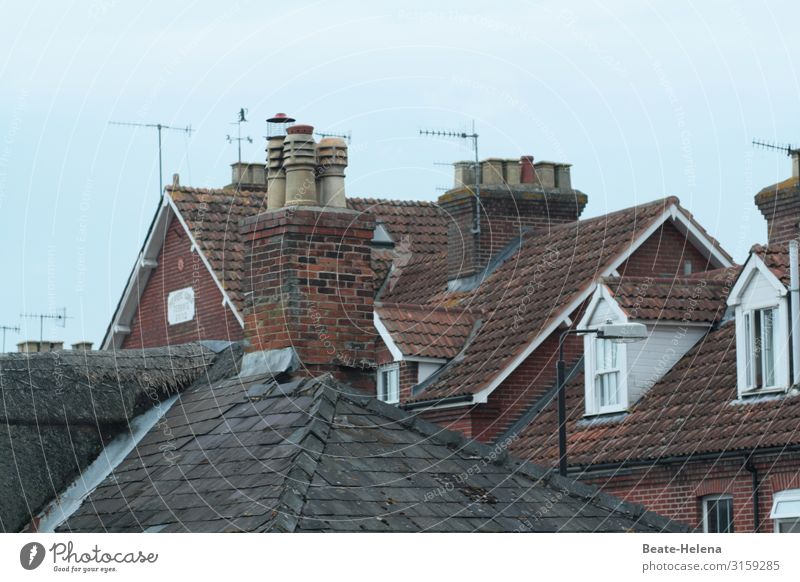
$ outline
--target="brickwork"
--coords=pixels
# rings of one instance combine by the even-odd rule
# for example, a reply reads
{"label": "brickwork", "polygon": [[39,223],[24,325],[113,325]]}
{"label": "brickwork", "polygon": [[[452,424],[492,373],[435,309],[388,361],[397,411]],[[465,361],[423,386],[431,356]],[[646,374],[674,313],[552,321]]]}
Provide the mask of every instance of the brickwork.
{"label": "brickwork", "polygon": [[[374,388],[375,331],[373,325],[373,278],[370,243],[375,223],[370,216],[349,210],[326,210],[307,208],[284,208],[245,219],[240,230],[246,245],[244,288],[249,293],[245,309],[245,335],[252,351],[294,347],[307,373],[313,375],[329,371],[340,376],[344,367],[352,370],[347,381],[370,379]],[[370,370],[361,379],[355,371]]]}
{"label": "brickwork", "polygon": [[513,188],[492,188],[482,187],[480,195],[480,234],[472,233],[475,226],[475,195],[470,189],[462,189],[449,192],[439,198],[439,205],[448,215],[448,274],[450,279],[468,277],[480,272],[496,254],[504,248],[525,229],[529,227],[543,228],[577,220],[587,202],[587,198],[583,193],[528,192]]}
{"label": "brickwork", "polygon": [[626,262],[617,269],[621,276],[684,277],[684,261],[690,261],[692,266],[692,272],[706,271],[713,267],[709,262],[686,238],[671,222],[667,222],[647,239]]}
{"label": "brickwork", "polygon": [[781,184],[762,190],[755,198],[755,203],[767,221],[768,229],[768,240],[769,244],[784,242],[798,238],[800,234],[800,189],[797,185],[797,178],[785,184]]}
{"label": "brickwork", "polygon": [[[700,461],[685,463],[677,462],[668,466],[622,470],[605,477],[583,477],[582,480],[593,483],[609,493],[629,501],[642,504],[649,509],[698,529],[702,530],[702,498],[707,495],[729,494],[733,497],[734,532],[755,532],[752,474],[746,469],[744,456],[732,459]],[[785,489],[800,488],[800,456],[796,453],[787,453],[780,456],[758,456],[753,464],[758,473],[759,520],[761,532],[772,532],[775,528],[769,516],[774,493]]]}
{"label": "brickwork", "polygon": [[[177,219],[173,218],[165,236],[164,243],[157,259],[158,264],[146,285],[131,325],[131,333],[123,340],[122,349],[175,345],[200,340],[223,340],[238,341],[243,338],[243,330],[229,307],[223,304],[223,296],[198,254],[192,251],[189,238]],[[195,296],[195,319],[176,325],[169,325],[167,319],[167,299],[170,292],[192,286]]]}

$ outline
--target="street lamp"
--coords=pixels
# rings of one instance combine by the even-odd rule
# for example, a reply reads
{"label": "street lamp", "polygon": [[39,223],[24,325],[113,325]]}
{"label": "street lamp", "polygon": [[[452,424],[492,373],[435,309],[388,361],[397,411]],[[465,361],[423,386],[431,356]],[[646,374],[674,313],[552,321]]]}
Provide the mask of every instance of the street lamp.
{"label": "street lamp", "polygon": [[599,338],[611,340],[616,343],[632,343],[644,340],[647,336],[647,330],[645,325],[640,323],[616,323],[609,320],[595,329],[569,329],[562,332],[559,338],[559,357],[557,363],[558,411],[559,474],[563,476],[567,475],[567,449],[566,414],[565,366],[563,344],[567,335],[577,334],[594,334]]}

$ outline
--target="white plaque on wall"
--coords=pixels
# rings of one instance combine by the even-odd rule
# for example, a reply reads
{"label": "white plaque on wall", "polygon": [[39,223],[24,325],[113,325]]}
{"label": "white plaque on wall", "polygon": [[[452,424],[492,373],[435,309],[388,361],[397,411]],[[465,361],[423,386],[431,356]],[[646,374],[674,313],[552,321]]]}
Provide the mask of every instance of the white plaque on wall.
{"label": "white plaque on wall", "polygon": [[167,306],[168,314],[167,312],[169,326],[189,321],[194,320],[195,310],[194,290],[191,286],[183,289],[177,290],[169,293],[168,298]]}

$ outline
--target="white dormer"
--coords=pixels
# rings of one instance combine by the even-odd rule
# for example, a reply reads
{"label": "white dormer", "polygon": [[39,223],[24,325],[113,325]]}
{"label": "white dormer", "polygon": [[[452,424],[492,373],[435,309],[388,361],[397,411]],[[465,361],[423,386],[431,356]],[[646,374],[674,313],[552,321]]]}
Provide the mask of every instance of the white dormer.
{"label": "white dormer", "polygon": [[755,394],[784,391],[790,386],[789,317],[788,292],[785,286],[756,254],[751,254],[729,296],[728,303],[735,311],[738,392],[740,397]]}
{"label": "white dormer", "polygon": [[610,321],[614,323],[641,323],[647,327],[647,340],[635,343],[618,343],[589,334],[584,335],[585,415],[595,415],[625,412],[635,403],[679,361],[682,356],[707,332],[710,324],[697,324],[665,320],[653,321],[632,317],[618,302],[607,284],[599,282],[585,313],[578,325],[578,329],[596,329]]}

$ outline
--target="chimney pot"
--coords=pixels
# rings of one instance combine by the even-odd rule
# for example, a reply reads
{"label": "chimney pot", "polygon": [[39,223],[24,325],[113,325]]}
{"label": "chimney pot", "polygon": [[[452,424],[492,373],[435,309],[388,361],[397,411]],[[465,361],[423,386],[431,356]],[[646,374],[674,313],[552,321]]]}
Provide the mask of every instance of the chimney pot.
{"label": "chimney pot", "polygon": [[344,139],[333,137],[322,138],[317,147],[317,157],[319,165],[317,169],[319,180],[319,202],[323,207],[346,208],[345,187],[345,169],[348,164],[347,145]]}
{"label": "chimney pot", "polygon": [[530,155],[525,155],[520,157],[520,182],[524,184],[535,183],[536,181],[536,176],[533,164],[534,160],[534,156]]}
{"label": "chimney pot", "polygon": [[283,165],[286,175],[285,204],[295,206],[318,206],[315,171],[317,164],[316,145],[313,138],[313,127],[309,125],[297,125],[287,129],[287,135],[284,140],[283,157]]}
{"label": "chimney pot", "polygon": [[287,134],[291,135],[300,134],[309,135],[313,134],[313,126],[307,125],[294,125],[294,126],[287,128]]}

